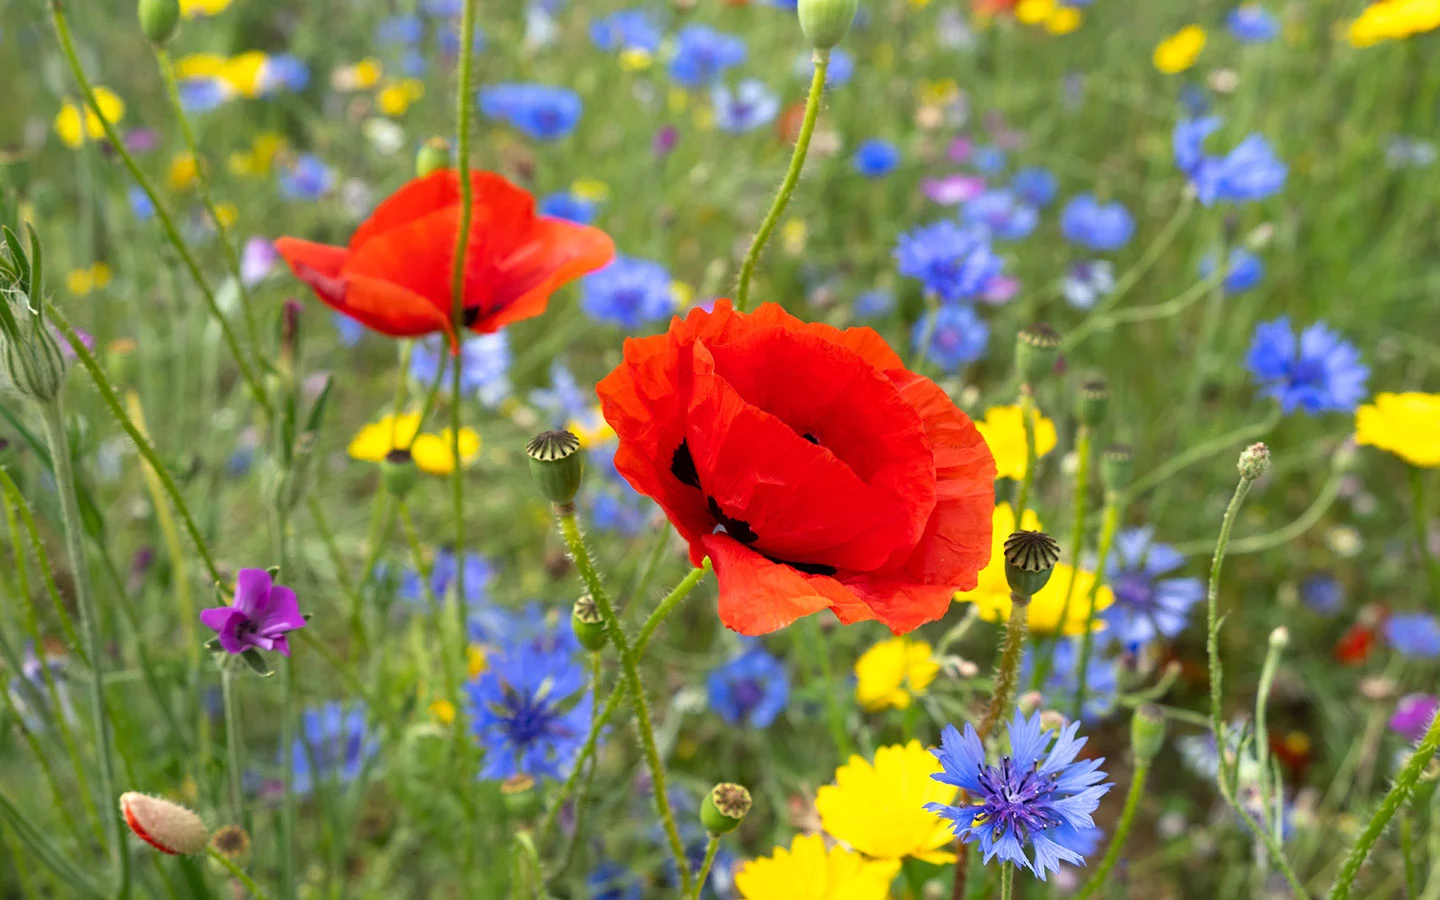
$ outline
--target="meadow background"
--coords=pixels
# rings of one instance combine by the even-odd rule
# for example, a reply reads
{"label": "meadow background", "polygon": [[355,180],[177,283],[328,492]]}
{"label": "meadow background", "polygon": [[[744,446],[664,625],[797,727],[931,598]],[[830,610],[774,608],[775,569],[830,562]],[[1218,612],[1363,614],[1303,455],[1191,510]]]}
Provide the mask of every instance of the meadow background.
{"label": "meadow background", "polygon": [[[976,420],[1015,401],[1014,334],[1041,319],[1067,339],[1059,366],[1035,388],[1058,441],[1038,462],[1032,506],[1067,554],[1075,480],[1076,384],[1101,375],[1111,396],[1093,446],[1130,445],[1138,484],[1121,514],[1188,558],[1170,577],[1203,580],[1242,447],[1263,439],[1275,460],[1237,519],[1222,595],[1226,717],[1252,715],[1273,629],[1289,632],[1270,685],[1266,746],[1281,762],[1287,855],[1307,890],[1322,896],[1409,744],[1389,723],[1403,696],[1434,693],[1440,637],[1400,650],[1385,634],[1387,615],[1436,612],[1436,473],[1354,441],[1354,409],[1280,412],[1245,362],[1258,325],[1286,315],[1299,329],[1321,321],[1356,348],[1369,373],[1364,401],[1379,392],[1440,391],[1439,34],[1354,45],[1362,2],[1265,2],[1274,34],[1255,41],[1228,24],[1230,2],[1093,2],[1069,14],[1042,2],[988,11],[942,1],[866,0],[838,54],[803,177],[759,268],[754,294],[808,320],[873,327]],[[422,474],[398,516],[374,462],[353,458],[358,432],[394,409],[421,406],[438,345],[405,345],[340,321],[263,249],[281,234],[341,244],[378,201],[412,178],[423,141],[453,137],[459,3],[196,0],[171,45],[202,159],[189,158],[153,54],[127,2],[67,4],[83,69],[124,105],[116,123],[239,330],[239,292],[197,190],[198,164],[244,258],[269,376],[308,405],[333,380],[280,576],[314,617],[294,643],[292,700],[313,748],[294,757],[312,781],[299,802],[296,877],[286,890],[277,848],[283,692],[279,678],[237,677],[253,878],[279,897],[516,897],[515,820],[468,745],[467,715],[447,700],[446,678],[479,676],[487,651],[546,619],[564,633],[579,587],[546,503],[530,482],[523,446],[539,430],[567,425],[583,437],[591,463],[579,505],[593,551],[633,627],[691,568],[662,513],[614,474],[591,386],[619,362],[622,338],[663,332],[670,314],[731,293],[739,264],[786,168],[811,72],[810,46],[784,3],[644,2],[654,33],[606,42],[614,2],[481,3],[474,84],[533,83],[569,88],[579,100],[572,127],[477,111],[471,165],[504,174],[558,212],[589,216],[624,256],[654,262],[628,293],[581,282],[557,292],[546,312],[468,350],[463,418],[482,444],[464,473],[468,604],[493,624],[472,630],[462,672],[445,611],[428,608],[416,564],[454,567],[448,479]],[[45,3],[0,0],[0,190],[6,223],[31,222],[43,243],[52,303],[81,331],[175,480],[222,572],[279,564],[266,532],[275,475],[267,433],[201,297],[112,148],[86,126]],[[654,637],[643,666],[686,840],[706,848],[693,810],[717,780],[747,784],[756,805],[717,860],[714,896],[736,896],[732,869],[819,828],[813,798],[851,754],[916,739],[929,746],[984,705],[1001,624],[964,621],[969,603],[911,636],[937,664],[912,685],[903,666],[892,673],[905,709],[856,703],[856,659],[891,635],[877,622],[839,628],[826,613],[756,641],[739,639],[716,620],[714,579],[706,578]],[[71,371],[65,396],[98,603],[121,789],[164,795],[196,809],[211,827],[229,823],[225,713],[197,611],[216,602],[211,582],[157,482],[84,373]],[[53,599],[75,614],[54,478],[33,411],[9,396],[0,405],[0,463],[13,481],[0,574],[1,794],[0,897],[80,896],[25,838],[24,820],[83,872],[103,870],[100,820],[115,800],[97,794],[86,679]],[[1174,711],[1109,896],[1287,897],[1258,843],[1215,793],[1202,602],[1169,640],[1102,654],[1114,696],[1084,727],[1115,783],[1095,819],[1112,829],[1129,783],[1129,715],[1142,696]],[[935,298],[896,268],[901,235],[966,211],[942,192],[1004,187],[1035,168],[1054,176],[1031,226],[993,240],[1010,282],[972,306],[989,337],[959,358],[915,350]],[[549,897],[678,897],[637,744],[621,719],[603,737],[580,837],[543,848]],[[1287,169],[1283,189],[1250,203],[1198,203],[1171,149],[1176,123],[1204,114],[1224,119],[1206,146],[1218,154],[1259,133]],[[1355,890],[1370,898],[1440,895],[1440,828],[1433,805],[1416,804],[1381,839]],[[735,36],[745,53],[717,82],[748,94],[742,108],[674,74],[679,33],[696,24]],[[137,896],[244,895],[218,867],[177,863],[130,842]],[[1080,193],[1123,204],[1134,232],[1105,251],[1078,245],[1060,212]],[[1204,258],[1247,247],[1262,270],[1232,290],[1204,272]],[[1086,308],[1074,267],[1106,260],[1125,294]],[[1189,66],[1158,65],[1157,45],[1193,24],[1207,35]],[[949,896],[949,878],[912,862],[892,895]],[[1071,869],[1044,886],[1023,875],[1019,897],[1062,895],[1085,878]],[[298,298],[298,337],[281,353],[282,307]],[[1042,684],[1041,708],[1067,709],[1064,689]],[[765,696],[765,716],[715,683]],[[48,661],[59,695],[48,690],[27,654]],[[1103,492],[1092,476],[1088,514],[1098,521]]]}

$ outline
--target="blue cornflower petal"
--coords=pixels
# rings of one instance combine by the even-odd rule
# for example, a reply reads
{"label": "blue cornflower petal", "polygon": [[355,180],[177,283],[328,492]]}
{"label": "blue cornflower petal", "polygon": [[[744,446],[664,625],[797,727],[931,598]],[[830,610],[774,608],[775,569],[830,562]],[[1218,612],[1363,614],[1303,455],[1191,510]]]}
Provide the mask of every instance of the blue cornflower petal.
{"label": "blue cornflower petal", "polygon": [[762,729],[771,725],[789,702],[789,675],[781,661],[763,649],[755,646],[712,671],[707,680],[710,705],[724,721],[731,725]]}
{"label": "blue cornflower petal", "polygon": [[507,83],[484,88],[479,93],[480,111],[489,118],[505,121],[530,138],[537,140],[555,140],[567,136],[574,130],[581,116],[583,105],[579,94],[567,88],[533,83]]}
{"label": "blue cornflower petal", "polygon": [[1061,230],[1066,239],[1081,246],[1097,251],[1113,251],[1121,248],[1129,241],[1134,231],[1134,220],[1124,206],[1117,201],[1102,203],[1090,194],[1082,194],[1072,198],[1061,213]]}
{"label": "blue cornflower petal", "polygon": [[1248,368],[1261,387],[1260,395],[1277,397],[1285,414],[1300,410],[1310,415],[1328,411],[1353,412],[1366,395],[1369,370],[1361,361],[1358,349],[1322,323],[1313,324],[1296,338],[1287,315],[1257,326],[1246,360]]}

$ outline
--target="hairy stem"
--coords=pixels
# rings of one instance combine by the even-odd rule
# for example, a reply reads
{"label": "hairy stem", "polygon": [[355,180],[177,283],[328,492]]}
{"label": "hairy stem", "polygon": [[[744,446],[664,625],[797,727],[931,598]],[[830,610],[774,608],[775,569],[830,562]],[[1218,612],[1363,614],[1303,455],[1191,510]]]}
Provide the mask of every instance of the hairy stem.
{"label": "hairy stem", "polygon": [[1141,764],[1135,769],[1125,802],[1122,814],[1106,852],[1101,862],[1079,892],[1075,896],[1075,900],[1087,900],[1106,885],[1109,875],[1118,861],[1132,827],[1144,789],[1149,769],[1149,764]]}
{"label": "hairy stem", "polygon": [[1081,649],[1078,664],[1077,686],[1072,712],[1073,717],[1077,720],[1081,717],[1088,685],[1088,668],[1093,650],[1093,637],[1099,591],[1103,584],[1105,572],[1119,526],[1121,497],[1115,492],[1107,490],[1102,520],[1094,578],[1087,602],[1086,619],[1081,639]]}
{"label": "hairy stem", "polygon": [[707,847],[703,862],[696,880],[694,895],[694,900],[700,900],[704,890],[705,885],[718,852],[720,839],[716,834],[710,834],[708,838]]}

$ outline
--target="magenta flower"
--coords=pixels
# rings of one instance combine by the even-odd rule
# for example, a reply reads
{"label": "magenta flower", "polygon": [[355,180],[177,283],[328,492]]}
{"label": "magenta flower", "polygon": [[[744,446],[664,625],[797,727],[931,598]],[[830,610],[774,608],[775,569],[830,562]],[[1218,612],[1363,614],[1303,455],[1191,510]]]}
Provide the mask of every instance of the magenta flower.
{"label": "magenta flower", "polygon": [[1399,700],[1389,723],[1391,729],[1412,742],[1418,742],[1423,736],[1440,707],[1440,699],[1433,695],[1423,694],[1407,694]]}
{"label": "magenta flower", "polygon": [[287,587],[273,584],[271,575],[263,569],[242,569],[238,575],[233,605],[202,610],[201,623],[217,632],[219,645],[229,654],[241,654],[250,649],[276,650],[287,657],[290,653],[286,633],[304,627],[307,621],[300,612],[294,591]]}
{"label": "magenta flower", "polygon": [[972,175],[956,174],[940,178],[925,179],[922,183],[922,191],[932,202],[946,206],[952,206],[967,202],[977,197],[985,191],[986,185],[984,178]]}

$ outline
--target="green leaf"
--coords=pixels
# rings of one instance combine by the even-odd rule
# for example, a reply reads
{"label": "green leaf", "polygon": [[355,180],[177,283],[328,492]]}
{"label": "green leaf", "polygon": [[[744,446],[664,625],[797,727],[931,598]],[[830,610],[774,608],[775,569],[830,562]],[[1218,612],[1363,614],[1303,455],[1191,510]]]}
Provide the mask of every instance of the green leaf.
{"label": "green leaf", "polygon": [[252,647],[243,652],[242,657],[247,664],[254,672],[262,677],[270,677],[273,673],[261,653]]}
{"label": "green leaf", "polygon": [[44,292],[43,265],[43,256],[41,243],[37,233],[28,220],[25,224],[27,230],[30,244],[30,258],[29,263],[30,269],[28,294],[31,298],[32,304],[40,311],[43,319]]}
{"label": "green leaf", "polygon": [[7,226],[0,226],[0,233],[10,252],[10,257],[14,267],[17,272],[21,290],[28,295],[30,294],[31,274],[31,264],[25,253],[23,245],[16,233]]}
{"label": "green leaf", "polygon": [[[9,826],[37,859],[63,882],[76,891],[75,896],[91,897],[103,900],[107,897],[106,892],[90,880],[87,875],[75,868],[70,855],[61,849],[4,794],[0,792],[0,820]],[[114,810],[107,807],[108,814],[115,815]],[[107,803],[115,802],[115,798],[106,798]]]}

